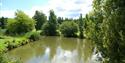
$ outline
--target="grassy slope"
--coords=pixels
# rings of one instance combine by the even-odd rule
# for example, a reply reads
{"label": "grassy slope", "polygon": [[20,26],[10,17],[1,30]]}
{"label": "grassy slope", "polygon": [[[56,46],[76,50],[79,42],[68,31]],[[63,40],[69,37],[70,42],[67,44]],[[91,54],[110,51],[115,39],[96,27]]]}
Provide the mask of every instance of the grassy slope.
{"label": "grassy slope", "polygon": [[2,36],[1,35],[2,39],[0,39],[0,52],[3,52],[8,50],[22,45],[23,44],[27,43],[28,41],[29,40],[25,37],[18,37],[6,36]]}

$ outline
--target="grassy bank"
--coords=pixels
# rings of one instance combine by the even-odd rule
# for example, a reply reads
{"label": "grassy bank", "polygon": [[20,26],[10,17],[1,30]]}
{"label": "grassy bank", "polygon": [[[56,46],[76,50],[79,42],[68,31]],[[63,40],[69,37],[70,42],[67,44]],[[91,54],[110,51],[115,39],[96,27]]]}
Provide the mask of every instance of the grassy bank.
{"label": "grassy bank", "polygon": [[23,45],[29,43],[27,42],[31,42],[37,40],[38,40],[40,35],[39,36],[40,32],[41,31],[32,31],[25,34],[26,35],[16,36],[10,36],[4,35],[0,35],[0,53],[3,52],[5,52],[12,49]]}
{"label": "grassy bank", "polygon": [[34,30],[25,34],[21,35],[13,35],[15,36],[6,35],[5,32],[7,30],[1,29],[0,32],[0,63],[23,63],[19,61],[21,60],[16,59],[12,59],[7,57],[5,54],[5,52],[9,51],[10,50],[24,45],[28,43],[39,39],[40,35],[40,32],[42,31],[38,31]]}
{"label": "grassy bank", "polygon": [[4,53],[8,51],[9,50],[13,49],[29,42],[27,41],[28,39],[24,37],[19,37],[5,36],[0,36],[0,63],[19,63],[21,62],[16,59],[17,60],[13,60],[7,57]]}
{"label": "grassy bank", "polygon": [[17,37],[7,36],[3,36],[1,40],[0,38],[0,52],[2,52],[15,48],[20,46],[29,42],[27,38],[25,37]]}

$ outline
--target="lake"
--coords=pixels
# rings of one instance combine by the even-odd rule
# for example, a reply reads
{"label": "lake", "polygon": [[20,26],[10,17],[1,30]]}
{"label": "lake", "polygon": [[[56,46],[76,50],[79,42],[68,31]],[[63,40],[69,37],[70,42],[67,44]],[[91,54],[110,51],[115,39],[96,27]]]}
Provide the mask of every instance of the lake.
{"label": "lake", "polygon": [[50,37],[41,37],[40,40],[26,44],[26,45],[16,48],[6,53],[10,56],[8,57],[10,57],[14,59],[14,58],[19,59],[24,63],[98,63],[96,62],[101,63],[95,58],[98,58],[94,55],[96,55],[94,49],[95,49],[91,41],[89,40],[74,38],[69,38],[59,37],[54,36]]}

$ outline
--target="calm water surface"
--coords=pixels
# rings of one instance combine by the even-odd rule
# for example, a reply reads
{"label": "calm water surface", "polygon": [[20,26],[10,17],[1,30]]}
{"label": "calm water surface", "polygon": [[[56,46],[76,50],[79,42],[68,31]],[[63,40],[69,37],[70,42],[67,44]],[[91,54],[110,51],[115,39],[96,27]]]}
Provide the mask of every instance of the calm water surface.
{"label": "calm water surface", "polygon": [[10,56],[8,57],[16,58],[20,59],[23,63],[98,63],[94,61],[92,57],[93,57],[93,50],[94,48],[92,42],[88,40],[86,40],[75,38],[71,38],[55,37],[41,37],[41,39],[39,41],[33,42],[23,46],[17,48],[12,50],[7,53]]}

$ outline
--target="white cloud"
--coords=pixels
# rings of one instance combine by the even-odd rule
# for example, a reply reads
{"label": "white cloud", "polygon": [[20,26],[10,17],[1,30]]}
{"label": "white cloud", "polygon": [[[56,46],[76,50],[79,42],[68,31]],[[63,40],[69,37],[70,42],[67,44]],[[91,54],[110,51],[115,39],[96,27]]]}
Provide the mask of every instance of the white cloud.
{"label": "white cloud", "polygon": [[1,14],[0,17],[2,16],[7,17],[13,18],[14,16],[15,11],[14,13],[15,10],[1,10],[0,13]]}
{"label": "white cloud", "polygon": [[[47,3],[45,4],[47,5],[41,6],[34,6],[29,10],[22,10],[31,17],[34,15],[35,10],[42,10],[48,17],[49,13],[49,10],[53,9],[55,12],[57,16],[66,17],[72,18],[76,18],[79,17],[80,12],[81,13],[84,15],[89,12],[92,8],[91,3],[92,5],[92,0],[51,0]],[[14,11],[16,10],[11,11],[13,10],[10,11],[8,10],[6,11],[1,11],[2,15],[3,16],[10,17],[14,17]]]}

